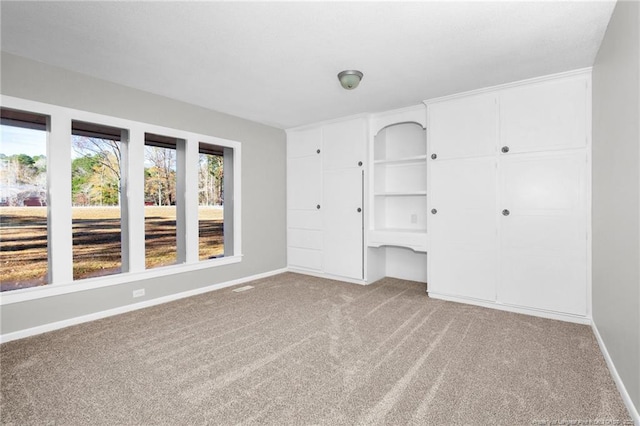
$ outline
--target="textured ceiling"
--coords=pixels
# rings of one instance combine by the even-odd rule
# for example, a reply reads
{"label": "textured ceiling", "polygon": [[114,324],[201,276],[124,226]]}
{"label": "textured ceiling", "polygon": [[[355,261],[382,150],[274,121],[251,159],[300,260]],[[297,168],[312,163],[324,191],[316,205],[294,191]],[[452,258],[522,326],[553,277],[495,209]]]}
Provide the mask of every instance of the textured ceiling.
{"label": "textured ceiling", "polygon": [[[424,99],[592,65],[616,2],[566,2],[554,1],[516,2],[194,2],[1,2],[1,44],[4,51],[139,89],[279,127],[290,127],[357,113],[379,111],[417,104]],[[360,87],[350,92],[341,88],[335,74],[350,67],[365,73]]]}

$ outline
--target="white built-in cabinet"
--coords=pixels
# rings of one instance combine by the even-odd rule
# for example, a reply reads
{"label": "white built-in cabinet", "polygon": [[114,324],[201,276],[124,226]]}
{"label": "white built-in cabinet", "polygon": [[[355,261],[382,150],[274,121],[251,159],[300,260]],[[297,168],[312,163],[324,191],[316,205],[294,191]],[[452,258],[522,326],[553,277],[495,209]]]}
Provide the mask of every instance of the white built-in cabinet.
{"label": "white built-in cabinet", "polygon": [[287,184],[288,262],[290,266],[303,268],[318,271],[322,270],[323,228],[323,223],[321,211],[322,193],[322,159],[321,155],[322,141],[322,129],[309,129],[290,133],[288,137],[287,148]]}
{"label": "white built-in cabinet", "polygon": [[288,264],[291,270],[368,284],[388,275],[427,283],[429,296],[584,322],[590,315],[589,265],[590,147],[590,72],[578,71],[427,101],[422,105],[287,130]]}
{"label": "white built-in cabinet", "polygon": [[588,240],[589,184],[588,151],[590,132],[590,74],[582,72],[469,95],[425,102],[428,110],[429,158],[429,186],[428,292],[435,297],[475,300],[578,317],[588,316]]}
{"label": "white built-in cabinet", "polygon": [[367,121],[363,116],[350,119],[287,130],[287,191],[288,265],[291,270],[343,278],[356,281],[364,279],[364,181],[364,168],[366,159]]}

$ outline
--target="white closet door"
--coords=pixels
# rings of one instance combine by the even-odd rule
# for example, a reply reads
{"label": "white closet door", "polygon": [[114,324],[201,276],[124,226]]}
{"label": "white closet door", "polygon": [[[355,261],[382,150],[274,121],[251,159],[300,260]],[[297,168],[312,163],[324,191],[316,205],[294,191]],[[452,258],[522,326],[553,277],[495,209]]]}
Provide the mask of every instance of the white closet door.
{"label": "white closet door", "polygon": [[288,196],[287,198],[289,210],[317,210],[317,206],[321,203],[322,189],[322,180],[321,161],[320,156],[314,155],[314,156],[291,158],[287,159],[288,168],[287,172]]}
{"label": "white closet door", "polygon": [[501,147],[508,147],[510,153],[533,152],[582,147],[586,146],[588,132],[587,123],[587,78],[583,76],[576,78],[557,80],[505,90],[500,96],[500,113]]}
{"label": "white closet door", "polygon": [[[440,294],[467,297],[490,301],[494,301],[496,296],[496,284],[498,276],[497,252],[498,248],[496,199],[497,194],[496,159],[487,157],[469,159],[433,162],[431,172],[430,218],[429,229],[429,275],[428,290]],[[438,211],[433,215],[433,209]]]}
{"label": "white closet door", "polygon": [[492,93],[430,104],[428,108],[430,144],[429,155],[436,155],[438,159],[462,158],[495,155],[497,139],[497,111],[496,96]]}
{"label": "white closet door", "polygon": [[288,265],[294,268],[298,268],[320,272],[322,271],[322,251],[320,250],[288,246]]}
{"label": "white closet door", "polygon": [[318,207],[322,201],[322,184],[321,155],[316,152],[319,145],[321,133],[314,131],[305,131],[297,134],[288,140],[287,181],[287,195],[288,233],[287,237],[288,265],[292,267],[317,271],[322,271],[322,213]]}
{"label": "white closet door", "polygon": [[318,128],[299,130],[294,130],[287,133],[287,157],[291,158],[308,156],[321,154],[318,152],[322,147],[322,128],[318,127]]}
{"label": "white closet door", "polygon": [[345,169],[324,172],[323,198],[324,238],[323,248],[324,252],[324,259],[323,264],[325,273],[355,279],[363,279],[363,217],[364,213],[362,196],[363,186],[362,169]]}
{"label": "white closet door", "polygon": [[508,216],[500,215],[501,229],[501,277],[498,300],[505,303],[579,315],[586,315],[586,264],[587,248],[586,225],[586,155],[583,150],[575,152],[534,154],[506,156],[500,158],[501,179],[501,195],[500,210],[505,209],[509,211]]}
{"label": "white closet door", "polygon": [[323,170],[329,170],[360,167],[357,162],[365,162],[366,132],[366,121],[361,118],[329,124],[323,126],[323,145],[322,149],[323,161]]}

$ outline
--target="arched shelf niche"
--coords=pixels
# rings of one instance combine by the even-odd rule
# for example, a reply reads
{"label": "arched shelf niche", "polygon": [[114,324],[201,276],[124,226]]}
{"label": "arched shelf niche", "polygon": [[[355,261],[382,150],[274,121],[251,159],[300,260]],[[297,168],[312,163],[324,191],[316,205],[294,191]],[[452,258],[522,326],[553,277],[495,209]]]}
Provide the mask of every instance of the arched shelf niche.
{"label": "arched shelf niche", "polygon": [[370,222],[369,247],[391,246],[405,247],[420,252],[426,252],[427,210],[427,146],[424,115],[424,110],[415,109],[416,117],[391,117],[383,117],[377,120],[372,130],[373,137],[372,206],[372,217]]}

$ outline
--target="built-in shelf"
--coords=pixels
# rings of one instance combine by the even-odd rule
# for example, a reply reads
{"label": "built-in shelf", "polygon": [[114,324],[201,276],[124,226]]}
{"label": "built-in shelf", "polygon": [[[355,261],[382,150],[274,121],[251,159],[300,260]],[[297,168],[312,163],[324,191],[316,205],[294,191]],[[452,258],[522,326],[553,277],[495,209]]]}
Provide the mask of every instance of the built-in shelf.
{"label": "built-in shelf", "polygon": [[373,194],[376,196],[389,196],[393,197],[400,196],[424,196],[426,195],[426,191],[404,191],[400,192],[378,192]]}
{"label": "built-in shelf", "polygon": [[368,235],[368,246],[371,247],[395,246],[406,247],[418,252],[426,252],[427,248],[427,232],[424,230],[397,229],[387,228],[389,229],[375,230],[370,231]]}
{"label": "built-in shelf", "polygon": [[381,228],[383,229],[378,229],[372,232],[387,233],[409,233],[424,234],[428,233],[426,229],[418,229],[398,228]]}
{"label": "built-in shelf", "polygon": [[372,196],[373,208],[368,243],[370,247],[392,246],[409,248],[417,252],[426,252],[427,192],[427,156],[426,135],[423,122],[404,121],[399,115],[399,123],[384,122],[388,125],[378,132],[373,139],[373,157]]}
{"label": "built-in shelf", "polygon": [[421,164],[427,159],[427,155],[418,155],[416,156],[406,157],[402,158],[390,159],[385,159],[375,160],[373,164],[380,165],[410,164],[412,163]]}

